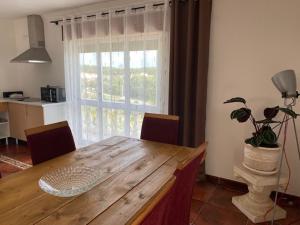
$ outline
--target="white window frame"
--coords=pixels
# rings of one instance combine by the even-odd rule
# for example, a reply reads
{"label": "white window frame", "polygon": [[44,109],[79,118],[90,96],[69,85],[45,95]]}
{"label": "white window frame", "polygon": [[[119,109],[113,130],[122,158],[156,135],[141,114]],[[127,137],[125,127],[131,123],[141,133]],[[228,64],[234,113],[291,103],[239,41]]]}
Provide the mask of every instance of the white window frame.
{"label": "white window frame", "polygon": [[[101,53],[106,51],[96,50],[97,62],[97,88],[96,86],[97,94],[97,99],[94,100],[90,99],[82,99],[80,94],[79,104],[80,110],[79,120],[80,126],[80,131],[79,140],[81,141],[79,142],[89,144],[93,142],[83,138],[84,136],[82,128],[82,113],[81,106],[91,106],[96,107],[97,111],[97,117],[99,125],[99,139],[105,138],[103,130],[103,108],[122,110],[124,111],[124,135],[129,137],[130,133],[130,116],[131,112],[138,112],[142,113],[147,112],[155,112],[159,113],[161,111],[159,103],[159,99],[162,92],[161,89],[160,82],[162,74],[160,69],[161,67],[161,48],[162,38],[161,33],[154,33],[152,34],[143,35],[143,39],[141,39],[141,35],[134,35],[127,37],[126,41],[122,40],[120,41],[120,38],[112,38],[108,40],[107,38],[99,38],[99,43],[108,42],[117,42],[118,40],[122,43],[124,43],[124,89],[125,103],[109,102],[103,101],[102,91],[103,91],[102,81],[101,60]],[[144,41],[153,40],[157,40],[158,44],[157,53],[157,62],[156,85],[156,106],[142,105],[130,104],[130,70],[129,53],[130,51],[128,45],[129,42],[135,40]],[[81,72],[79,75],[79,85],[78,90],[82,91],[81,90],[80,85],[80,80]],[[84,53],[93,52],[91,51],[81,52]],[[86,42],[88,45],[89,41],[87,38]],[[145,57],[145,50],[144,55]]]}

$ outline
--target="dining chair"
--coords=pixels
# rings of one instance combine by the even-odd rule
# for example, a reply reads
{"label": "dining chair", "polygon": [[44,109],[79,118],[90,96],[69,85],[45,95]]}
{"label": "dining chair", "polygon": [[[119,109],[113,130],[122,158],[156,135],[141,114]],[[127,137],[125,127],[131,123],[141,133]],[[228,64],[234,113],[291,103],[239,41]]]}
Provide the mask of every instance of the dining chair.
{"label": "dining chair", "polygon": [[32,164],[35,165],[59,156],[73,151],[76,149],[72,133],[69,126],[67,121],[60,122],[51,124],[38,127],[32,128],[25,130],[28,145],[31,151]]}
{"label": "dining chair", "polygon": [[169,225],[166,223],[167,213],[170,206],[171,208],[170,202],[171,198],[174,193],[174,186],[176,178],[174,175],[160,190],[158,194],[154,196],[146,206],[146,207],[141,210],[133,217],[134,219],[127,224],[136,225]]}
{"label": "dining chair", "polygon": [[177,168],[174,174],[176,177],[176,181],[174,189],[174,194],[171,200],[171,204],[172,206],[169,211],[167,220],[166,224],[179,225],[188,225],[190,218],[190,211],[192,198],[193,188],[195,183],[196,177],[200,164],[203,163],[206,153],[207,142],[197,148],[193,153],[193,155],[189,161],[181,163]]}
{"label": "dining chair", "polygon": [[178,143],[179,120],[179,117],[174,115],[152,114],[154,113],[145,113],[142,125],[141,132],[141,139],[152,141],[160,142],[170,144],[177,145]]}

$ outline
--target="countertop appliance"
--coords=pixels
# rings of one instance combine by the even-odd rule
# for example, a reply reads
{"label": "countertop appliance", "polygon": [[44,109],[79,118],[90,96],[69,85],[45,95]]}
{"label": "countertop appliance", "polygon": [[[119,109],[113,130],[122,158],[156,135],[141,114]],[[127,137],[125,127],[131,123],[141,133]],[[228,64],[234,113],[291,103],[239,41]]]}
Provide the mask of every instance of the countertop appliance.
{"label": "countertop appliance", "polygon": [[41,87],[41,99],[42,101],[51,102],[62,102],[66,101],[66,98],[65,89],[60,87],[52,86],[47,85],[46,87]]}

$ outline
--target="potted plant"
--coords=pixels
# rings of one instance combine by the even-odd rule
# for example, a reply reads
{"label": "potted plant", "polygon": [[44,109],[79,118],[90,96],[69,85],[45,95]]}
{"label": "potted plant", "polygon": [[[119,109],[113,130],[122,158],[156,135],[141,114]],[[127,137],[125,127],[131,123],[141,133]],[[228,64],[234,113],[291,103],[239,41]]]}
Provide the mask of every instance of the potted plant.
{"label": "potted plant", "polygon": [[[278,143],[278,140],[282,126],[290,117],[296,118],[297,114],[291,109],[277,106],[270,108],[264,108],[264,119],[260,120],[256,120],[253,115],[251,109],[247,105],[245,99],[240,97],[236,97],[228,100],[224,102],[224,104],[233,103],[241,103],[243,107],[232,111],[230,116],[232,120],[234,119],[241,123],[245,122],[250,121],[254,129],[253,135],[245,140],[244,153],[244,160],[243,165],[249,169],[259,172],[261,171],[262,174],[267,173],[275,173],[277,169],[278,163],[280,157],[281,147]],[[282,112],[284,115],[282,120],[280,121],[275,120],[276,115],[277,117],[278,112]],[[275,129],[279,128],[278,134],[275,133]]]}

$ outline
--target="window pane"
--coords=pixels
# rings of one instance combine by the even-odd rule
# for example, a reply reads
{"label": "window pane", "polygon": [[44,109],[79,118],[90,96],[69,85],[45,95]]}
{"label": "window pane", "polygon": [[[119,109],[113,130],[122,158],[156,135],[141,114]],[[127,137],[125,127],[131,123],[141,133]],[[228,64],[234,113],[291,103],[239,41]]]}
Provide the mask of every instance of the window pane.
{"label": "window pane", "polygon": [[96,100],[97,98],[97,58],[96,53],[80,53],[80,67],[81,71],[80,76],[80,82],[81,98],[84,99],[89,99]]}
{"label": "window pane", "polygon": [[124,52],[113,52],[111,53],[107,52],[103,52],[102,54],[101,52],[102,70],[102,85],[103,95],[102,97],[103,101],[123,103],[125,102],[124,87]]}
{"label": "window pane", "polygon": [[103,101],[109,101],[110,99],[110,63],[110,53],[108,52],[104,52],[102,53],[101,54],[101,60],[102,66],[101,64],[102,76],[102,97]]}
{"label": "window pane", "polygon": [[130,68],[133,69],[139,69],[137,68],[143,69],[144,67],[144,51],[130,51]]}
{"label": "window pane", "polygon": [[141,127],[142,125],[144,114],[145,113],[137,112],[131,112],[130,115],[130,137],[140,138]]}
{"label": "window pane", "polygon": [[130,51],[129,55],[130,57],[130,102],[131,104],[142,105],[144,104],[144,76],[144,51]]}
{"label": "window pane", "polygon": [[103,134],[104,138],[110,137],[116,135],[125,135],[125,114],[124,110],[111,109],[107,108],[103,108]]}
{"label": "window pane", "polygon": [[157,50],[151,50],[145,52],[145,67],[146,65],[145,72],[145,104],[148,105],[152,106],[156,106],[157,84]]}
{"label": "window pane", "polygon": [[130,104],[143,105],[156,106],[157,80],[157,50],[150,50],[146,51],[130,51]]}
{"label": "window pane", "polygon": [[[108,43],[104,42],[97,45],[98,52],[93,52],[94,45],[84,46],[83,51],[80,55],[80,83],[81,99],[90,101],[81,101],[82,127],[82,140],[87,144],[98,141],[103,138],[110,137],[116,135],[124,135],[139,138],[144,114],[141,110],[146,108],[151,111],[160,111],[158,104],[160,96],[158,96],[160,85],[160,69],[158,68],[160,61],[158,47],[158,40],[138,40],[130,39],[126,44],[123,40],[113,39],[113,43]],[[98,100],[99,93],[103,94]]]}
{"label": "window pane", "polygon": [[95,141],[99,141],[100,137],[99,132],[99,127],[98,112],[97,107],[91,106],[83,105],[81,106],[82,122],[82,139],[84,140]]}
{"label": "window pane", "polygon": [[157,50],[149,50],[145,52],[146,56],[146,60],[145,64],[147,68],[156,68],[157,66]]}

